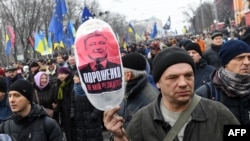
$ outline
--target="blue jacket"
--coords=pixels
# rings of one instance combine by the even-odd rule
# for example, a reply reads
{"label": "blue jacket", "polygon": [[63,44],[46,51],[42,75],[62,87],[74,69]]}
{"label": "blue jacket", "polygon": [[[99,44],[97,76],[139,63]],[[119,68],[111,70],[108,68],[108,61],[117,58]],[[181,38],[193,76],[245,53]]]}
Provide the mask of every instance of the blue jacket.
{"label": "blue jacket", "polygon": [[5,94],[4,98],[1,102],[0,100],[0,123],[4,120],[8,118],[11,114],[12,113],[8,103],[9,103],[8,100],[7,96],[9,95]]}

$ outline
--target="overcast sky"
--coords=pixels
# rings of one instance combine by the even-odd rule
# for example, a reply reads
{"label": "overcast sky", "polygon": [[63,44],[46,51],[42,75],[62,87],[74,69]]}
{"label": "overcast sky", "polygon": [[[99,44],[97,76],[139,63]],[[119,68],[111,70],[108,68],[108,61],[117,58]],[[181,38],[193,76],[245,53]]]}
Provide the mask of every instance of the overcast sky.
{"label": "overcast sky", "polygon": [[[127,20],[131,20],[138,19],[138,20],[151,18],[149,17],[154,16],[162,20],[162,23],[165,24],[169,16],[171,16],[172,29],[174,30],[177,28],[182,28],[185,24],[186,26],[185,20],[186,20],[184,16],[183,15],[183,11],[185,11],[185,9],[188,9],[188,5],[192,5],[192,6],[196,7],[200,4],[200,0],[99,0],[101,6],[103,10],[119,12],[120,13],[126,15],[127,19]],[[207,0],[203,0],[201,1],[205,1]]]}

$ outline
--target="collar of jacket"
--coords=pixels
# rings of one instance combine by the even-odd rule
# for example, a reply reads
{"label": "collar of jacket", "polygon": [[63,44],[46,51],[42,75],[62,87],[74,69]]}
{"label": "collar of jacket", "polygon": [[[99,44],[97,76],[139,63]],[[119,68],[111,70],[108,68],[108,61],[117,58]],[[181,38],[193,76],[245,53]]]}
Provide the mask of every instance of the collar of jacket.
{"label": "collar of jacket", "polygon": [[148,81],[148,79],[146,75],[143,76],[135,80],[132,80],[130,83],[129,81],[126,87],[126,93],[127,97],[128,97],[135,94],[139,93],[146,85]]}
{"label": "collar of jacket", "polygon": [[205,59],[203,58],[201,58],[197,64],[196,62],[196,69],[198,70],[206,66],[207,63]]}
{"label": "collar of jacket", "polygon": [[[201,99],[200,103],[197,106],[191,114],[192,118],[192,120],[199,121],[205,121],[209,118],[207,118],[208,116],[204,109],[201,101],[203,100]],[[161,111],[160,108],[160,102],[162,98],[162,94],[159,94],[158,98],[155,100],[154,100],[152,104],[154,104],[153,111],[154,116],[154,120],[156,120],[160,121],[165,122]]]}

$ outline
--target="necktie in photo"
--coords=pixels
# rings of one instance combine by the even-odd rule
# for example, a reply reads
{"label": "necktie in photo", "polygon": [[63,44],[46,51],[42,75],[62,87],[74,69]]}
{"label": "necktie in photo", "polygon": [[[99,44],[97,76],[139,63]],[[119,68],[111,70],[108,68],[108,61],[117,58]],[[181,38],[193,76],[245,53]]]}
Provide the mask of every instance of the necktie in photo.
{"label": "necktie in photo", "polygon": [[101,61],[97,61],[95,66],[97,70],[101,70],[104,69],[103,65],[99,62]]}

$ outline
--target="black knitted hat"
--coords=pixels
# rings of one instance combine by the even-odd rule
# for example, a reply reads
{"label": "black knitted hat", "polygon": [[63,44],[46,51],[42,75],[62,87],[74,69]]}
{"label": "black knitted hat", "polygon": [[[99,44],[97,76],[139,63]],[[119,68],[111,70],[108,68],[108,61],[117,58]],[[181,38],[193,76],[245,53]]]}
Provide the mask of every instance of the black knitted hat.
{"label": "black knitted hat", "polygon": [[194,50],[199,53],[200,56],[202,56],[202,54],[199,44],[195,43],[191,43],[193,42],[190,43],[185,46],[185,50],[187,51],[192,50]]}
{"label": "black knitted hat", "polygon": [[136,70],[140,70],[142,71],[146,69],[146,61],[144,57],[145,56],[143,56],[139,53],[132,53],[128,54],[122,57],[122,59],[123,67]]}
{"label": "black knitted hat", "polygon": [[0,77],[0,92],[2,92],[6,93],[7,91],[7,86],[6,79],[4,77]]}
{"label": "black knitted hat", "polygon": [[20,93],[30,101],[33,101],[33,87],[31,83],[29,81],[25,80],[17,80],[9,87],[8,91],[16,91]]}
{"label": "black knitted hat", "polygon": [[163,50],[156,56],[153,62],[152,73],[155,82],[156,84],[159,80],[161,76],[166,69],[172,65],[179,63],[185,63],[190,64],[194,72],[195,72],[195,65],[193,60],[191,56],[183,49],[175,47],[171,47]]}

